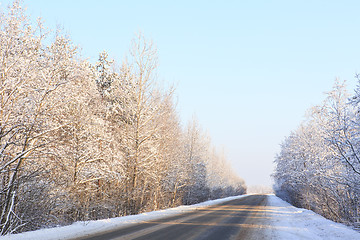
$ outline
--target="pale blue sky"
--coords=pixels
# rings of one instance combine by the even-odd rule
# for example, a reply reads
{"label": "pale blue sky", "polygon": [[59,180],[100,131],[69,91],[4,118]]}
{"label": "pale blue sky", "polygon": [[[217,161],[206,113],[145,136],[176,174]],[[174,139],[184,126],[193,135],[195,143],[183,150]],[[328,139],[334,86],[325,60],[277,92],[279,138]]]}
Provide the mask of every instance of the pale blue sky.
{"label": "pale blue sky", "polygon": [[37,0],[24,0],[32,17],[41,16],[45,21],[47,26],[53,29],[58,25],[62,26],[75,42],[83,48],[82,54],[93,62],[101,50],[107,50],[113,58],[121,61],[127,52],[131,40],[136,32],[142,31],[147,38],[154,40],[159,52],[159,75],[161,80],[177,86],[178,110],[184,123],[195,113],[203,127],[208,130],[216,146],[224,146],[228,157],[235,169],[249,185],[256,184],[270,184],[269,176],[273,169],[272,162],[284,137],[297,127],[303,119],[306,110],[313,105],[320,104],[324,97],[323,92],[330,90],[336,77],[348,80],[349,88],[351,92],[356,84],[354,76],[360,69],[360,13],[360,1],[287,1],[184,1],[157,1],[63,0],[59,1]]}

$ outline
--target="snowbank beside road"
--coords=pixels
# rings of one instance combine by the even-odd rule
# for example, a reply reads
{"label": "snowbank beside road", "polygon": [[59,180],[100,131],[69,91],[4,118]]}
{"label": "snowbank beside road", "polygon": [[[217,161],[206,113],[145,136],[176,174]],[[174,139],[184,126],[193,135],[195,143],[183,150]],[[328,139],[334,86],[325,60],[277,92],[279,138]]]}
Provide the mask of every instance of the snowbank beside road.
{"label": "snowbank beside road", "polygon": [[[360,239],[360,233],[355,231],[344,225],[328,220],[317,214],[309,210],[297,208],[273,195],[268,195],[266,206],[256,207],[255,210],[261,214],[255,216],[259,223],[251,224],[246,224],[238,223],[242,227],[258,228],[255,232],[259,233],[265,239],[281,240],[298,239],[308,239],[315,240],[319,239],[342,240],[351,240]],[[249,195],[238,196],[215,200],[189,206],[181,206],[174,208],[135,215],[95,221],[81,222],[77,222],[69,226],[46,229],[18,234],[3,236],[0,240],[60,240],[79,237],[96,233],[110,230],[141,222],[154,220],[190,211],[236,199],[242,198]],[[251,212],[251,207],[246,209]],[[258,230],[263,229],[264,232]]]}
{"label": "snowbank beside road", "polygon": [[194,210],[205,207],[222,203],[228,201],[245,197],[246,195],[240,195],[242,196],[237,196],[203,202],[198,204],[186,206],[181,206],[173,208],[140,214],[108,219],[94,221],[78,222],[68,226],[45,229],[17,234],[9,235],[0,237],[1,240],[59,240],[79,237],[93,234],[98,232],[107,231],[132,224],[147,221],[154,220]]}
{"label": "snowbank beside road", "polygon": [[309,210],[297,208],[273,195],[269,195],[265,213],[266,217],[270,217],[269,221],[268,236],[272,239],[280,240],[283,239],[308,239],[315,240],[319,239],[336,240],[351,240],[360,239],[360,233],[342,224],[331,221]]}

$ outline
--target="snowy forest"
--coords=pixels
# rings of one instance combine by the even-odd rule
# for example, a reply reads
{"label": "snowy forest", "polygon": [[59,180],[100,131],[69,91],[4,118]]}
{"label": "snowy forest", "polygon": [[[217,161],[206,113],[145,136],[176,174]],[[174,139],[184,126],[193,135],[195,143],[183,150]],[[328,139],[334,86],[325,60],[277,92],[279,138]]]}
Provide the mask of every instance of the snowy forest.
{"label": "snowy forest", "polygon": [[[19,1],[15,0],[8,8],[1,9],[0,22],[0,170],[0,235],[15,233],[53,226],[66,225],[81,220],[86,221],[134,214],[233,195],[245,194],[246,190],[245,182],[233,172],[222,151],[218,151],[194,117],[186,126],[182,126],[174,101],[174,89],[162,86],[157,79],[157,51],[153,43],[147,40],[140,34],[136,35],[130,45],[128,57],[120,62],[112,61],[106,52],[100,53],[97,63],[91,63],[80,54],[77,46],[72,43],[71,39],[60,31],[52,31],[46,28],[40,18],[34,25]],[[357,193],[351,184],[360,170],[357,165],[353,174],[340,179],[345,184],[340,186],[350,197]],[[351,171],[346,164],[338,162],[339,166]],[[348,146],[345,142],[341,147],[348,151]],[[345,206],[355,206],[354,202]]]}
{"label": "snowy forest", "polygon": [[332,90],[327,93],[324,101],[321,105],[312,107],[308,112],[306,120],[294,131],[287,137],[281,145],[281,150],[275,160],[276,167],[273,176],[275,184],[274,189],[276,195],[296,206],[312,210],[332,220],[350,225],[354,227],[360,227],[360,113],[360,79],[357,75],[359,84],[352,95],[347,91],[345,83],[337,80]]}

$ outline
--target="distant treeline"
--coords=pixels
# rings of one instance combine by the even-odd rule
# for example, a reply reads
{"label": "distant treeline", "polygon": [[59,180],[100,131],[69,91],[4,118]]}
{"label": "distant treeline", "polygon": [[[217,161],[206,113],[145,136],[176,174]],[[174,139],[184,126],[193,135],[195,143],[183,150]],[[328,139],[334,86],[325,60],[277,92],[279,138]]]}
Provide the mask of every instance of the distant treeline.
{"label": "distant treeline", "polygon": [[31,25],[18,0],[14,2],[7,10],[1,9],[0,22],[0,235],[38,229],[45,226],[65,225],[80,220],[90,220],[128,215],[186,204],[191,204],[210,199],[246,193],[245,182],[232,171],[223,154],[216,151],[209,138],[201,129],[196,120],[191,120],[186,127],[182,127],[173,100],[174,90],[162,87],[156,82],[157,52],[153,45],[140,34],[132,42],[128,59],[117,65],[109,59],[106,52],[100,53],[98,62],[93,65],[82,58],[69,38],[58,32],[50,35],[40,21],[35,25]]}
{"label": "distant treeline", "polygon": [[297,130],[291,133],[281,145],[281,151],[275,159],[276,169],[273,175],[275,182],[274,188],[276,195],[296,206],[312,210],[330,219],[360,228],[360,101],[360,84],[353,95],[348,94],[344,83],[337,81],[332,90],[326,94],[327,96],[323,104],[314,107],[309,110],[307,120],[300,125]]}

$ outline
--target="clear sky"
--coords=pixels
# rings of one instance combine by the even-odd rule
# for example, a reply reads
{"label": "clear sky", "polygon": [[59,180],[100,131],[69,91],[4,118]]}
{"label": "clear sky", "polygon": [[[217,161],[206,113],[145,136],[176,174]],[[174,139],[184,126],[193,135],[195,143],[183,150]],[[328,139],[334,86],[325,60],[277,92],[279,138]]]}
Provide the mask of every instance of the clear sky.
{"label": "clear sky", "polygon": [[[335,0],[299,1],[244,0],[232,1],[190,1],[186,0],[178,1],[64,0],[53,1],[45,0],[24,0],[28,13],[33,17],[41,16],[48,27],[54,29],[59,24],[82,49],[82,55],[95,62],[99,52],[106,49],[114,59],[121,61],[127,52],[131,40],[137,32],[142,31],[147,38],[154,40],[159,52],[159,75],[161,80],[177,86],[178,110],[184,124],[195,113],[203,128],[208,130],[215,145],[224,147],[228,157],[237,172],[244,178],[248,185],[259,184],[270,185],[270,175],[273,170],[272,163],[283,139],[301,123],[307,109],[313,105],[320,104],[324,97],[323,93],[330,90],[336,77],[347,81],[351,92],[357,83],[354,76],[360,69],[360,1]],[[3,0],[2,7],[10,1]]]}

